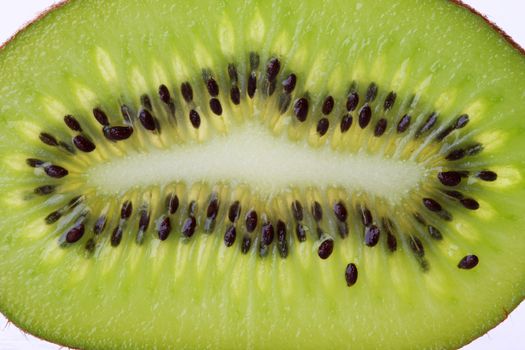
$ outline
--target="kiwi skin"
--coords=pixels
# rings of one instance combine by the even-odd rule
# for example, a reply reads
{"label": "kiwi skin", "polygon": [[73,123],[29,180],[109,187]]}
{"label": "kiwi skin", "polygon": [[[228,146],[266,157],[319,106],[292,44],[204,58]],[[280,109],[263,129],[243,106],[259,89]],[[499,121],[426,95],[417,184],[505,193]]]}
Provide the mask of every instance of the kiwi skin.
{"label": "kiwi skin", "polygon": [[[474,14],[480,17],[495,31],[500,35],[516,49],[516,50],[525,55],[525,50],[517,44],[514,40],[499,27],[494,23],[470,6],[458,0],[448,0],[455,4],[468,10]],[[21,29],[3,44],[0,48],[1,50],[6,46],[20,33],[24,31],[40,19],[46,16],[50,12],[60,8],[70,2],[70,0],[65,0],[52,6],[48,9],[43,12],[36,18]],[[504,317],[500,323],[504,321],[507,317],[509,315],[505,313]],[[30,334],[26,329],[20,328],[24,332]],[[46,340],[44,339],[37,336],[38,339]],[[479,336],[477,336],[471,339],[474,340]],[[479,334],[480,336],[484,334]]]}

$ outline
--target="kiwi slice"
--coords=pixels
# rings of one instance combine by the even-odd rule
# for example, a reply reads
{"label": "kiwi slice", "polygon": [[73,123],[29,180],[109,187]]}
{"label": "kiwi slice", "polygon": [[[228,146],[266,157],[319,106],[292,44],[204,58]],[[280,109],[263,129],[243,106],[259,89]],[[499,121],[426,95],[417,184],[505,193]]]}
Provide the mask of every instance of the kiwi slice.
{"label": "kiwi slice", "polygon": [[454,349],[476,338],[504,319],[525,297],[524,172],[525,126],[525,60],[522,51],[482,18],[460,4],[448,1],[316,1],[312,0],[258,1],[83,0],[66,2],[20,32],[0,51],[0,202],[0,310],[17,326],[42,338],[71,347],[93,349],[251,348],[314,349]]}

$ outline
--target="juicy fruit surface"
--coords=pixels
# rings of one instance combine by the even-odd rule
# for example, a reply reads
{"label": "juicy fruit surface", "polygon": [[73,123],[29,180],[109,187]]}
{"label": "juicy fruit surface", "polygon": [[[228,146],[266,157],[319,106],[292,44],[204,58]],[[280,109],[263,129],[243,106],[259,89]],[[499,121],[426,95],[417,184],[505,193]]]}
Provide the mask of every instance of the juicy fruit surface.
{"label": "juicy fruit surface", "polygon": [[479,17],[450,2],[270,1],[72,1],[30,26],[3,49],[0,58],[0,171],[2,213],[0,223],[0,309],[13,322],[32,333],[55,342],[81,348],[405,348],[455,348],[480,335],[502,320],[525,296],[525,245],[523,209],[524,132],[525,59]]}

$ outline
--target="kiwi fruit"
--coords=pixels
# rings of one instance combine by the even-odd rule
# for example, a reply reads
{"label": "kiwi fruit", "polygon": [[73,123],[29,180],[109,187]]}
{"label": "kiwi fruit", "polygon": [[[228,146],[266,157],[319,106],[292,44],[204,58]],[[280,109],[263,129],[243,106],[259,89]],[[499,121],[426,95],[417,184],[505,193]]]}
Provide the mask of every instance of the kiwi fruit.
{"label": "kiwi fruit", "polygon": [[12,322],[29,333],[61,345],[85,349],[248,349],[453,349],[469,342],[501,322],[525,297],[525,184],[522,177],[525,167],[525,59],[522,50],[494,26],[459,2],[440,0],[417,1],[211,0],[74,0],[60,4],[16,35],[0,51],[0,253],[0,311]]}

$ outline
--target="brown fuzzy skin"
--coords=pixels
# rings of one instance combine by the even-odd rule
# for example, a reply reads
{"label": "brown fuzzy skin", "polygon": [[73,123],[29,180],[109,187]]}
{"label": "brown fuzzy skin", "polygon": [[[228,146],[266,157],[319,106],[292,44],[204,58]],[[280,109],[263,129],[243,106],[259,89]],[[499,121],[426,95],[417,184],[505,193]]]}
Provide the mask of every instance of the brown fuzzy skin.
{"label": "brown fuzzy skin", "polygon": [[490,27],[500,35],[512,46],[519,52],[523,55],[525,55],[525,49],[520,46],[514,39],[499,27],[499,26],[492,22],[485,16],[469,5],[462,2],[462,0],[447,0],[455,4],[468,10],[475,15],[482,18]]}
{"label": "brown fuzzy skin", "polygon": [[[481,18],[495,31],[500,35],[513,47],[521,54],[525,56],[525,49],[520,46],[514,39],[493,22],[492,22],[485,16],[469,5],[464,3],[460,0],[445,0],[466,9],[475,15]],[[19,34],[23,32],[34,23],[47,15],[51,12],[66,5],[68,2],[76,0],[61,0],[61,1],[51,6],[40,14],[34,19],[26,24],[5,42],[0,45],[0,51],[16,38]],[[13,323],[18,328],[23,332],[39,339],[43,341],[50,342],[50,341],[31,334],[31,333],[19,326]],[[508,310],[503,309],[503,316],[501,321],[494,328],[505,321],[508,318],[509,314]],[[469,343],[479,338],[476,335]],[[7,327],[11,322],[8,318]],[[59,346],[65,346],[61,344],[53,343]],[[72,347],[67,349],[73,349]]]}
{"label": "brown fuzzy skin", "polygon": [[21,33],[28,29],[31,25],[47,15],[49,13],[63,6],[71,0],[61,0],[61,1],[53,5],[52,5],[41,13],[35,18],[27,23],[13,35],[5,42],[0,46],[0,51],[12,41]]}

